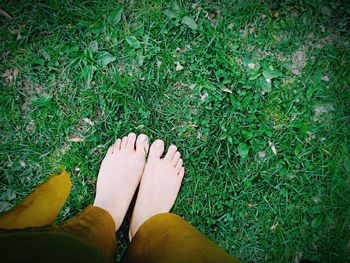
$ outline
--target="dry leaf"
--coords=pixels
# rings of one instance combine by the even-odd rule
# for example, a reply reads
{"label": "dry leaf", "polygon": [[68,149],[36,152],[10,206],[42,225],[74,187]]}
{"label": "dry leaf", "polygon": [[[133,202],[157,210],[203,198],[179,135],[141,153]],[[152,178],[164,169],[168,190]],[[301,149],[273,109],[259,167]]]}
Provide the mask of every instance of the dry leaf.
{"label": "dry leaf", "polygon": [[87,123],[92,126],[94,126],[94,122],[92,121],[88,118],[83,118],[83,121]]}
{"label": "dry leaf", "polygon": [[4,16],[6,18],[11,20],[12,19],[14,18],[12,17],[4,10],[0,8],[0,15]]}
{"label": "dry leaf", "polygon": [[27,167],[26,166],[26,163],[25,162],[21,160],[20,162],[20,166],[23,168]]}
{"label": "dry leaf", "polygon": [[325,76],[322,76],[321,79],[322,80],[326,82],[329,82],[329,78],[326,74]]}
{"label": "dry leaf", "polygon": [[176,71],[181,71],[184,67],[178,62],[176,62]]}
{"label": "dry leaf", "polygon": [[158,60],[156,64],[157,67],[159,68],[161,66],[162,62],[161,60]]}
{"label": "dry leaf", "polygon": [[269,147],[270,145],[272,152],[275,153],[273,154],[277,156],[277,151],[275,147],[272,143],[273,142],[269,141]]}
{"label": "dry leaf", "polygon": [[69,142],[82,142],[86,139],[78,137],[76,137],[68,139]]}
{"label": "dry leaf", "polygon": [[275,230],[278,225],[278,223],[275,224],[274,222],[273,224],[270,228],[271,230]]}
{"label": "dry leaf", "polygon": [[226,92],[232,94],[232,91],[226,88],[222,89],[223,92]]}
{"label": "dry leaf", "polygon": [[4,77],[6,82],[10,83],[16,81],[16,79],[18,75],[19,71],[17,68],[13,68],[15,69],[10,69],[6,70],[4,74],[2,74],[2,77]]}

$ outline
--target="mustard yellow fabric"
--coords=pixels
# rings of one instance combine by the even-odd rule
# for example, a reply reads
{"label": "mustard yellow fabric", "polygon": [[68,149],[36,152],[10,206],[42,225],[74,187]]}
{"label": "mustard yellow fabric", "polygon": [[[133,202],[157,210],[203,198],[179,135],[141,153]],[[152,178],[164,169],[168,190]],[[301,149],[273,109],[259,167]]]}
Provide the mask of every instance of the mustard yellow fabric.
{"label": "mustard yellow fabric", "polygon": [[103,209],[97,207],[89,206],[73,218],[60,225],[53,225],[53,223],[64,204],[69,194],[71,187],[71,183],[69,175],[66,171],[62,170],[60,174],[54,174],[49,177],[46,182],[36,187],[34,191],[21,202],[16,207],[0,216],[0,262],[113,262],[116,248],[115,229],[115,224],[110,214]]}
{"label": "mustard yellow fabric", "polygon": [[[114,262],[116,247],[115,224],[110,214],[103,209],[91,205],[71,219],[59,225],[52,224],[65,202],[70,192],[71,182],[68,173],[62,170],[60,174],[51,175],[46,182],[40,185],[16,207],[0,216],[0,262]],[[195,229],[181,217],[170,213],[164,213],[152,217],[141,226],[127,250],[122,259],[122,263],[179,263],[238,263],[238,259],[232,257]]]}
{"label": "mustard yellow fabric", "polygon": [[163,213],[150,218],[140,227],[127,250],[122,259],[122,263],[198,263],[236,263],[241,262],[236,258],[232,257],[198,231],[182,218],[174,214],[168,213]]}
{"label": "mustard yellow fabric", "polygon": [[19,204],[13,209],[0,215],[0,229],[20,229],[30,227],[39,227],[52,224],[60,211],[64,205],[66,200],[69,195],[71,187],[71,183],[69,175],[66,171],[62,170],[60,174],[54,174],[49,177],[46,182],[36,187],[36,189]]}
{"label": "mustard yellow fabric", "polygon": [[115,256],[116,246],[115,224],[113,219],[109,213],[105,210],[101,208],[90,205],[87,208],[71,219],[62,224],[58,226],[55,226],[53,230],[57,232],[69,234],[79,238],[85,241],[89,244],[96,248],[103,257],[106,262],[112,262]]}

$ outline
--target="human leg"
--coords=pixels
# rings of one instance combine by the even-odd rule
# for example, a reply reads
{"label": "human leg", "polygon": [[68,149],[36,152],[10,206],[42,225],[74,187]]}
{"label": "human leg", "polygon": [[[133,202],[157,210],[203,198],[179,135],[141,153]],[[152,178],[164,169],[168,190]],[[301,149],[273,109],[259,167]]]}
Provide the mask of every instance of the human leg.
{"label": "human leg", "polygon": [[164,144],[161,140],[157,140],[151,146],[148,160],[140,183],[140,187],[132,217],[130,228],[130,235],[132,241],[122,260],[123,263],[135,262],[155,263],[168,262],[186,262],[190,263],[203,262],[221,262],[239,262],[237,259],[232,257],[203,235],[183,219],[176,215],[168,213],[173,205],[177,196],[184,174],[183,162],[177,149],[174,145],[170,146],[168,151],[164,158],[160,158],[164,150]]}
{"label": "human leg", "polygon": [[[148,144],[146,135],[139,135],[137,139],[135,134],[131,133],[126,137],[117,140],[115,144],[110,147],[102,163],[98,178],[96,195],[94,206],[90,206],[71,219],[58,226],[52,224],[68,196],[71,184],[68,174],[64,172],[60,175],[51,176],[46,183],[37,187],[33,193],[23,200],[21,204],[9,212],[0,217],[0,239],[0,244],[10,244],[9,240],[23,239],[11,244],[26,245],[28,240],[37,240],[34,242],[30,242],[31,254],[23,255],[27,261],[31,258],[37,262],[44,248],[46,252],[51,251],[53,255],[66,255],[70,250],[73,254],[72,245],[77,248],[86,250],[86,254],[99,255],[106,262],[112,262],[116,245],[115,232],[121,224],[132,197],[138,184],[143,170],[148,149]],[[13,256],[17,259],[22,255],[8,251],[8,256]],[[9,232],[3,229],[11,229],[15,231]],[[49,246],[54,243],[58,246]],[[29,230],[28,227],[36,227]],[[68,248],[65,244],[71,244]],[[0,256],[5,256],[5,253]]]}

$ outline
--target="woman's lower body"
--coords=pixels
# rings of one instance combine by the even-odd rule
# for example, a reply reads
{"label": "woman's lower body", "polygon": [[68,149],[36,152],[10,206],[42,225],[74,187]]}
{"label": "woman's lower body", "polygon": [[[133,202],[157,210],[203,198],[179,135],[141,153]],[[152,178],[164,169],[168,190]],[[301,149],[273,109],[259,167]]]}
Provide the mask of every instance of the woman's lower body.
{"label": "woman's lower body", "polygon": [[168,213],[173,205],[180,187],[184,173],[180,154],[175,146],[170,146],[165,157],[161,159],[164,149],[164,142],[157,140],[151,145],[148,157],[147,164],[145,164],[148,147],[147,136],[130,134],[110,147],[102,163],[97,183],[97,191],[94,205],[89,206],[73,218],[60,225],[52,225],[69,194],[71,186],[69,175],[64,171],[59,174],[53,175],[43,184],[39,186],[15,208],[0,216],[0,262],[113,262],[116,251],[116,239],[115,234],[122,222],[132,197],[139,184],[139,191],[130,226],[130,236],[131,242],[123,257],[121,262],[239,262],[236,258],[232,257],[196,230],[182,218],[174,214]]}

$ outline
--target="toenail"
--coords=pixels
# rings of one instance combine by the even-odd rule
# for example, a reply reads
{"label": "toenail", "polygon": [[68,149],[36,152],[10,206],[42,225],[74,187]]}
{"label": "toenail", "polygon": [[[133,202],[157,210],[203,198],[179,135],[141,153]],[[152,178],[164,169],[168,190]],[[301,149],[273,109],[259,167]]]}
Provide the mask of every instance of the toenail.
{"label": "toenail", "polygon": [[157,140],[156,145],[157,147],[161,147],[163,143],[162,142],[161,140]]}
{"label": "toenail", "polygon": [[148,141],[148,137],[146,135],[142,134],[140,136],[141,141],[146,142]]}

